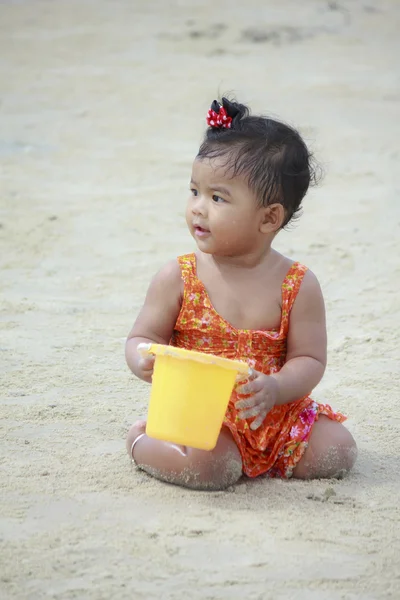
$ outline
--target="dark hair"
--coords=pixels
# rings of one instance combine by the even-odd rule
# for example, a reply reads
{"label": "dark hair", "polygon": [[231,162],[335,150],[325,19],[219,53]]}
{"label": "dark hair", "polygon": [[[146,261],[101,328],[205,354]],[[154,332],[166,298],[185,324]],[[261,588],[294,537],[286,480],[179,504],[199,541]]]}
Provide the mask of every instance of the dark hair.
{"label": "dark hair", "polygon": [[[197,157],[210,159],[226,157],[225,167],[231,172],[233,177],[241,175],[246,178],[249,186],[257,196],[262,207],[276,202],[282,204],[285,210],[285,219],[281,227],[286,226],[300,211],[302,201],[310,185],[315,184],[317,180],[313,157],[298,131],[283,123],[263,116],[251,116],[248,107],[222,97],[222,105],[232,120],[230,128],[208,126]],[[221,105],[215,100],[210,108],[218,113]]]}

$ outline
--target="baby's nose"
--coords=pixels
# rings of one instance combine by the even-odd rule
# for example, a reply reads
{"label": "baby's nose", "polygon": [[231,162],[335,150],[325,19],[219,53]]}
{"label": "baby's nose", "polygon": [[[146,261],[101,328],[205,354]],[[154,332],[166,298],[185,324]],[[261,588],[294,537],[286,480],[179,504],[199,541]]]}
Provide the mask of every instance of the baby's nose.
{"label": "baby's nose", "polygon": [[198,196],[192,206],[192,210],[194,214],[199,214],[204,215],[206,212],[206,204],[204,200],[201,196]]}

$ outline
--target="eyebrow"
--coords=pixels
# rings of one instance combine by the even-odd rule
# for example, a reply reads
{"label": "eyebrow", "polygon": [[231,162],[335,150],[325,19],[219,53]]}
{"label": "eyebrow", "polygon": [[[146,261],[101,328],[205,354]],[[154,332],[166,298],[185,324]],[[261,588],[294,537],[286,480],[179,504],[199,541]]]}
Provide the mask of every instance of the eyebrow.
{"label": "eyebrow", "polygon": [[215,186],[211,188],[214,191],[220,192],[225,195],[229,197],[231,197],[231,194],[228,189],[223,186]]}
{"label": "eyebrow", "polygon": [[[214,191],[219,192],[227,196],[232,197],[230,192],[226,187],[216,185],[218,186],[214,186],[207,188],[210,190]],[[198,187],[198,184],[193,179],[189,182],[197,187]]]}

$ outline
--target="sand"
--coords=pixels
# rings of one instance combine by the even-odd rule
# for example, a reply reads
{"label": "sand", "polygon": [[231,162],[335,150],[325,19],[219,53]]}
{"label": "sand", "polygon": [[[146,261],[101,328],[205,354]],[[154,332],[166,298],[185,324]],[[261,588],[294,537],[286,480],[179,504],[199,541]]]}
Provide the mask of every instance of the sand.
{"label": "sand", "polygon": [[[5,599],[130,599],[363,600],[400,598],[399,427],[399,149],[400,88],[398,74],[400,4],[394,0],[341,2],[249,0],[245,2],[79,1],[4,1],[0,2],[1,308],[0,358],[1,434],[0,598]],[[349,414],[348,426],[359,444],[359,459],[353,474],[342,481],[285,482],[265,479],[245,480],[226,492],[198,493],[163,484],[133,469],[123,447],[128,424],[146,411],[149,388],[128,373],[123,354],[125,337],[142,302],[150,277],[166,260],[194,248],[183,219],[191,162],[202,134],[206,109],[218,91],[233,91],[257,111],[269,112],[299,126],[327,172],[323,184],[307,196],[301,221],[278,238],[276,248],[307,264],[320,278],[328,309],[329,369],[313,396]]]}

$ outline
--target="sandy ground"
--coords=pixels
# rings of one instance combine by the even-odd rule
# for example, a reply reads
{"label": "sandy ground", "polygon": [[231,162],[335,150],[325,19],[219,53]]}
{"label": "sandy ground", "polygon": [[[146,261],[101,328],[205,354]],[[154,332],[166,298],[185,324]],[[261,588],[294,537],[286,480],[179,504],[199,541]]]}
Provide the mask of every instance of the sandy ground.
{"label": "sandy ground", "polygon": [[[363,600],[400,598],[399,463],[399,190],[399,47],[400,5],[396,0],[342,2],[250,0],[244,2],[88,1],[4,1],[0,1],[1,310],[0,321],[1,423],[1,507],[0,598],[5,599],[130,599]],[[288,482],[248,479],[224,493],[196,493],[164,485],[132,469],[123,445],[127,426],[145,410],[149,388],[129,375],[123,356],[124,339],[141,304],[150,277],[165,260],[194,248],[182,220],[191,163],[203,130],[205,111],[218,91],[232,90],[256,110],[273,113],[299,125],[327,171],[323,185],[307,197],[303,219],[291,231],[280,235],[276,248],[309,265],[321,279],[328,309],[330,362],[327,374],[313,396],[349,414],[348,426],[359,441],[360,457],[353,475],[343,481]]]}

